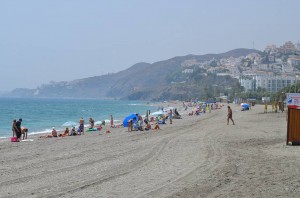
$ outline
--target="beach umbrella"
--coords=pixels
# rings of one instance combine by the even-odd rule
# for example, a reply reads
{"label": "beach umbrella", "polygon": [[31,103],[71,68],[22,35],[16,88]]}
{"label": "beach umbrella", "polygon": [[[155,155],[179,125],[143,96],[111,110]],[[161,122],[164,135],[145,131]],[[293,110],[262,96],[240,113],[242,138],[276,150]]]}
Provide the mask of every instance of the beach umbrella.
{"label": "beach umbrella", "polygon": [[135,117],[135,121],[133,123],[137,122],[138,120],[138,116],[135,114],[129,114],[131,115],[126,116],[123,121],[123,125],[124,127],[128,127],[128,122],[131,118],[132,119],[134,120]]}
{"label": "beach umbrella", "polygon": [[66,127],[73,127],[79,124],[77,123],[72,121],[68,121],[66,122],[61,126]]}
{"label": "beach umbrella", "polygon": [[241,107],[249,108],[251,106],[247,103],[241,103]]}
{"label": "beach umbrella", "polygon": [[164,115],[164,112],[160,110],[161,111],[154,112],[150,114],[153,116],[159,116]]}
{"label": "beach umbrella", "polygon": [[243,110],[249,110],[250,109],[250,105],[246,103],[241,103],[241,106]]}

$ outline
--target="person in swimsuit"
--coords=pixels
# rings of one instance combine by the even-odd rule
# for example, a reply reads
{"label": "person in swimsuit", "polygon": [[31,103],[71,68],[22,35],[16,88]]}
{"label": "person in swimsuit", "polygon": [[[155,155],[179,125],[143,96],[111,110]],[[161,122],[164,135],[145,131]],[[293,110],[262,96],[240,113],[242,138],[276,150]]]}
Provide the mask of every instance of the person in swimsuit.
{"label": "person in swimsuit", "polygon": [[234,121],[232,117],[232,110],[230,106],[228,106],[228,110],[227,119],[227,126],[229,124],[229,120],[231,120],[233,124],[234,125],[235,125]]}
{"label": "person in swimsuit", "polygon": [[113,115],[110,115],[110,125],[113,129],[114,125],[113,120]]}
{"label": "person in swimsuit", "polygon": [[65,133],[59,134],[59,137],[62,137],[69,136],[69,128],[66,128],[64,132]]}
{"label": "person in swimsuit", "polygon": [[79,132],[80,134],[84,134],[84,120],[82,117],[79,121],[80,125],[79,128]]}
{"label": "person in swimsuit", "polygon": [[93,129],[94,127],[94,119],[92,117],[89,119],[90,125],[90,129]]}
{"label": "person in swimsuit", "polygon": [[12,125],[13,138],[14,137],[18,134],[17,133],[18,129],[16,124],[16,120],[14,118]]}
{"label": "person in swimsuit", "polygon": [[47,138],[58,137],[57,134],[57,132],[55,128],[53,126],[52,130],[51,135],[44,136],[40,136],[40,138]]}

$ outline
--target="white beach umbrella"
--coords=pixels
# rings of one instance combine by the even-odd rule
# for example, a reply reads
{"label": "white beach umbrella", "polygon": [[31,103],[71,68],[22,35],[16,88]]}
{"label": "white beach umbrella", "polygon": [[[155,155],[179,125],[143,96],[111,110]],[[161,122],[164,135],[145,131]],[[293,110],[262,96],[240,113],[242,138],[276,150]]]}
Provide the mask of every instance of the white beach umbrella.
{"label": "white beach umbrella", "polygon": [[61,126],[66,127],[73,127],[79,124],[77,123],[72,121],[68,121],[66,122]]}
{"label": "white beach umbrella", "polygon": [[151,113],[152,116],[155,116],[164,115],[164,112],[162,111],[159,111]]}

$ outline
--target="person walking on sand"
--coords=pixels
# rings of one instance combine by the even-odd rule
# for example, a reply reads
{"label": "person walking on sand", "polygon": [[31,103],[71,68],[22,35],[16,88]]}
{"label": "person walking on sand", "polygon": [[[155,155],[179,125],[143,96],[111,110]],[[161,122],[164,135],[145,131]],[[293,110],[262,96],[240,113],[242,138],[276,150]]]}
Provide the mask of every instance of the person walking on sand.
{"label": "person walking on sand", "polygon": [[227,126],[229,123],[229,118],[232,122],[234,126],[235,125],[234,121],[232,117],[232,110],[230,106],[228,106],[228,110],[227,119]]}

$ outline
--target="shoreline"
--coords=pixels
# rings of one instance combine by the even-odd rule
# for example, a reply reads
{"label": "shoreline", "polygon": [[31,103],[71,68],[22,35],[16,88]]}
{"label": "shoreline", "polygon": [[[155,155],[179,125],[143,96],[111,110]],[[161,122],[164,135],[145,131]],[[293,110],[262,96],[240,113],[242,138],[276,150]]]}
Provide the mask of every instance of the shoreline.
{"label": "shoreline", "polygon": [[[23,117],[23,121],[22,126],[28,128],[30,136],[37,134],[44,134],[51,133],[53,127],[55,127],[57,130],[64,131],[66,127],[72,127],[63,125],[69,122],[75,123],[77,124],[73,126],[79,127],[79,121],[78,123],[79,118],[84,116],[87,124],[85,124],[87,128],[89,126],[88,119],[92,116],[95,120],[95,122],[101,122],[104,120],[109,119],[109,113],[107,111],[106,105],[102,107],[106,109],[106,111],[103,115],[103,113],[97,114],[97,112],[93,112],[93,108],[91,105],[86,107],[88,109],[82,109],[82,111],[75,114],[79,116],[75,119],[74,116],[68,116],[68,114],[58,117],[62,119],[56,119],[52,121],[51,120],[47,121],[46,117],[40,122],[35,123],[31,120],[36,120],[40,118],[40,112],[39,114],[27,112],[20,113],[22,114],[18,116],[14,115],[10,115],[9,117],[5,116],[5,119],[2,119],[2,126],[3,126],[0,130],[0,143],[2,139],[8,139],[12,137],[12,133],[10,124],[12,117]],[[143,101],[137,101],[134,103],[130,103],[129,101],[121,103],[127,110],[120,111],[116,110],[117,105],[114,101],[110,100],[105,100],[113,102],[109,104],[113,104],[112,112],[115,113],[115,119],[123,119],[125,115],[129,112],[128,109],[132,109],[134,111],[138,112],[143,113],[143,110],[137,111],[135,110],[139,109],[143,109],[148,108],[152,110],[158,108],[158,105],[155,103],[147,103]],[[43,104],[47,106],[47,102],[43,101],[42,105]],[[64,103],[70,99],[63,100],[65,99],[57,99],[65,101]],[[55,115],[54,111],[51,115]],[[87,101],[86,99],[81,101]],[[73,101],[78,101],[78,99],[76,100]],[[19,108],[23,109],[22,107]]]}

